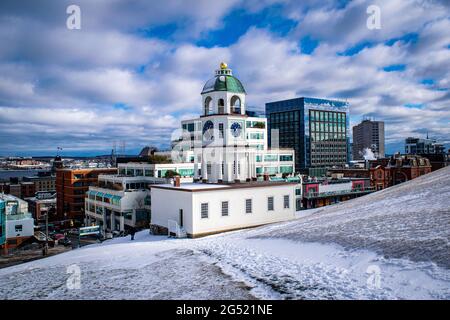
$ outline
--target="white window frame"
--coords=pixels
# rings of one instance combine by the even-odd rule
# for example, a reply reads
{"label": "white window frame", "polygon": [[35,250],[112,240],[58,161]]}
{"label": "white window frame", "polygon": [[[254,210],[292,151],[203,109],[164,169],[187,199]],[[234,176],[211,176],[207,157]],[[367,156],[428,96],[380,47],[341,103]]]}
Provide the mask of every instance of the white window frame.
{"label": "white window frame", "polygon": [[[245,214],[252,214],[253,212],[253,198],[246,198],[245,201]],[[250,200],[250,212],[247,212],[247,201]]]}
{"label": "white window frame", "polygon": [[[268,196],[267,197],[267,212],[275,211],[275,197],[272,195]],[[272,198],[272,209],[269,209],[269,198]]]}
{"label": "white window frame", "polygon": [[[230,201],[228,200],[221,200],[221,217],[228,217],[230,213]],[[225,203],[227,203],[227,210],[226,215],[224,215],[223,208],[223,203],[227,202]]]}
{"label": "white window frame", "polygon": [[[203,219],[209,219],[209,202],[204,202],[200,203],[200,218]],[[206,204],[207,206],[207,216],[205,217],[203,217],[203,205]]]}
{"label": "white window frame", "polygon": [[[290,209],[290,195],[283,195],[283,208],[286,209]],[[286,196],[287,198],[287,207],[286,204]]]}

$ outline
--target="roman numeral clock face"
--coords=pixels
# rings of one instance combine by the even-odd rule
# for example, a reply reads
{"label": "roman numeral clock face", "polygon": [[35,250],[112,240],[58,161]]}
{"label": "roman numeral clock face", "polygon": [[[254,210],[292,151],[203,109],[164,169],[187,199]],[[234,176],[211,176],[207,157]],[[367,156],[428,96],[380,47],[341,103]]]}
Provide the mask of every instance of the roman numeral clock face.
{"label": "roman numeral clock face", "polygon": [[203,136],[203,140],[208,141],[214,140],[213,139],[213,133],[214,125],[212,121],[209,120],[204,123],[204,124],[202,132]]}
{"label": "roman numeral clock face", "polygon": [[232,135],[236,138],[237,138],[241,135],[242,127],[240,123],[236,122],[234,122],[230,127]]}

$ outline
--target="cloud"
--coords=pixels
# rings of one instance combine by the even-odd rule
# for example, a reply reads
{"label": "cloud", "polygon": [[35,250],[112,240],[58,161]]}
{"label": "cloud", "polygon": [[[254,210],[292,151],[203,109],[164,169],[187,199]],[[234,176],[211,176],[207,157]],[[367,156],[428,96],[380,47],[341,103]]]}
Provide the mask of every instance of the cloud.
{"label": "cloud", "polygon": [[[339,1],[212,1],[184,2],[169,0],[162,5],[154,1],[102,1],[79,1],[82,11],[82,30],[67,30],[65,25],[67,1],[3,1],[0,5],[0,42],[4,44],[0,48],[0,153],[28,152],[32,150],[54,150],[56,145],[78,152],[85,150],[107,151],[115,140],[125,140],[129,146],[137,148],[146,144],[168,147],[171,131],[179,127],[180,119],[192,118],[200,113],[200,92],[205,82],[212,77],[220,61],[227,61],[248,92],[247,105],[262,111],[266,102],[302,96],[343,99],[350,101],[352,124],[356,124],[364,114],[386,121],[386,135],[388,144],[397,145],[410,135],[423,135],[424,130],[445,142],[450,143],[449,121],[450,117],[449,75],[450,50],[449,17],[443,3],[422,1],[376,1],[382,10],[382,29],[377,31],[366,29],[367,2],[358,0],[343,4]],[[267,28],[252,26],[244,30],[234,43],[224,45],[218,37],[207,47],[200,46],[202,37],[212,35],[210,31],[223,28],[222,19],[235,9],[255,13],[272,7],[285,18],[297,21],[297,26],[283,37]],[[307,54],[302,52],[300,40],[306,36],[317,41],[317,47]],[[384,72],[385,66],[405,64],[404,70]],[[164,36],[158,30],[173,26]],[[410,33],[415,34],[414,41],[407,40]],[[432,79],[424,85],[423,79]]]}

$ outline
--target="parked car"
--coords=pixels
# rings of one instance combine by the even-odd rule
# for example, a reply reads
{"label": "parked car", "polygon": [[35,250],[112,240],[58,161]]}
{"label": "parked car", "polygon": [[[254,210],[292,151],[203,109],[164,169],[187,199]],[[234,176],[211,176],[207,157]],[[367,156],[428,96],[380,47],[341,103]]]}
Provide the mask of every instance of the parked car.
{"label": "parked car", "polygon": [[57,233],[58,234],[54,234],[52,237],[55,241],[59,241],[60,239],[65,238],[65,235],[63,234]]}
{"label": "parked car", "polygon": [[59,239],[58,242],[59,245],[70,246],[71,246],[72,243],[70,239],[66,237]]}

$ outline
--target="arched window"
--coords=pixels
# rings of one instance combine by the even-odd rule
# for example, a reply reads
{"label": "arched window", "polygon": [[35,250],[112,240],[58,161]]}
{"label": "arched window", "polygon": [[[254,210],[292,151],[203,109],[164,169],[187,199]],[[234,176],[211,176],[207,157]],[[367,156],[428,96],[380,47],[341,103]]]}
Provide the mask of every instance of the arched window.
{"label": "arched window", "polygon": [[212,103],[212,98],[208,96],[209,97],[206,97],[204,104],[204,115],[207,115],[211,113],[212,111],[211,105]]}
{"label": "arched window", "polygon": [[231,112],[234,113],[240,113],[241,111],[241,101],[239,97],[237,96],[233,96],[230,101],[231,108]]}
{"label": "arched window", "polygon": [[219,99],[218,102],[218,112],[219,114],[223,114],[225,113],[224,106],[225,108],[225,104],[224,99]]}

